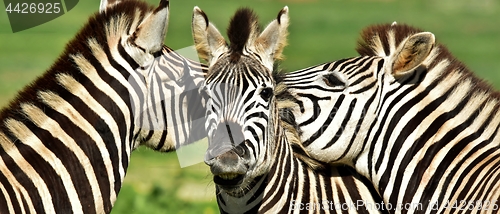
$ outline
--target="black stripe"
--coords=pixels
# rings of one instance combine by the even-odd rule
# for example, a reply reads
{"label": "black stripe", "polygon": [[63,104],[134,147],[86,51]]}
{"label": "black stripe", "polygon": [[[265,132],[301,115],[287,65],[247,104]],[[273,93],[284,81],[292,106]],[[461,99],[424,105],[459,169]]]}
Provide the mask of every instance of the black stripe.
{"label": "black stripe", "polygon": [[[383,155],[389,160],[387,164],[389,166],[399,166],[399,170],[404,170],[418,151],[423,147],[427,140],[431,138],[447,120],[457,115],[464,106],[468,99],[464,99],[453,111],[443,114],[434,120],[430,127],[426,128],[426,132],[413,143],[403,159],[404,162],[395,163],[396,157],[399,154],[404,142],[422,123],[425,118],[446,101],[454,88],[450,88],[448,91],[428,104],[414,116],[412,118],[403,128],[394,142],[391,151],[389,152],[389,156]],[[401,107],[397,113],[392,118],[387,129],[388,131],[384,137],[384,144],[388,143],[388,139],[392,134],[392,132],[399,121],[407,112],[429,93],[433,89],[428,89],[411,100]],[[391,170],[387,170],[381,175],[380,182],[381,186],[386,185],[391,176]],[[399,192],[395,190],[390,198],[397,201],[397,196]],[[394,187],[399,190],[399,184]],[[401,178],[401,174],[396,176]],[[406,187],[411,189],[416,187]],[[384,152],[385,150],[380,151]]]}
{"label": "black stripe", "polygon": [[[365,80],[374,76],[371,74],[366,74],[366,75],[359,77],[357,80],[350,84],[350,87],[357,86],[355,85],[359,84]],[[373,81],[372,85],[374,83]]]}
{"label": "black stripe", "polygon": [[[338,99],[334,105],[329,114],[329,116],[325,121],[320,129],[316,132],[308,139],[303,142],[303,146],[307,147],[323,134],[330,124],[338,111],[339,108],[343,101],[345,97],[346,96],[342,94]],[[301,126],[299,123],[299,127],[301,127]]]}
{"label": "black stripe", "polygon": [[[389,120],[391,121],[387,122],[389,114],[396,104],[398,103],[405,97],[418,87],[418,85],[414,85],[409,87],[396,96],[394,100],[389,104],[379,124],[388,124],[388,129],[388,133],[381,134],[382,130],[385,126],[380,126],[374,136],[383,136],[382,147],[380,151],[385,152],[388,144],[388,139],[391,135],[392,131],[393,131],[395,126],[399,121],[406,113],[410,109],[417,103],[418,103],[425,97],[430,93],[430,91],[438,85],[440,81],[436,80],[423,91],[416,95],[403,105],[401,107]],[[385,157],[380,156],[375,164],[375,170],[378,171],[380,167],[382,160]],[[380,139],[376,137],[372,141],[377,141]],[[390,96],[387,93],[384,100]],[[372,142],[371,145],[375,145],[375,142]]]}
{"label": "black stripe", "polygon": [[[121,44],[121,39],[120,37],[118,44],[118,51],[121,57],[126,60],[128,64],[132,67],[133,70],[136,70],[140,67],[138,63],[129,55]],[[117,68],[121,67],[125,72],[125,70],[123,67],[119,66],[119,67],[112,64],[113,66],[113,67]],[[106,54],[108,55],[108,59],[111,59],[110,55]],[[105,52],[108,52],[108,49],[106,49],[107,51]],[[114,60],[112,61],[115,63],[116,63]],[[125,74],[124,76],[126,76]],[[110,61],[111,63],[111,60]]]}
{"label": "black stripe", "polygon": [[[247,121],[254,118],[261,118],[265,120],[266,122],[266,124],[269,120],[268,115],[264,114],[261,112],[255,112],[249,115],[245,118],[245,121]],[[266,129],[265,127],[261,127],[259,126],[264,133]],[[260,124],[255,124],[258,125]]]}
{"label": "black stripe", "polygon": [[376,82],[373,82],[365,86],[364,87],[352,92],[349,93],[353,95],[356,94],[360,94],[365,92],[373,88],[376,84]]}
{"label": "black stripe", "polygon": [[[372,62],[374,58],[372,57],[361,57],[359,58],[353,58],[357,61],[352,61],[350,64],[350,66],[345,68],[345,70],[341,70],[341,72],[348,76],[352,77],[360,73],[368,71],[372,64],[371,62]],[[363,65],[363,67],[359,67]],[[364,63],[367,62],[366,64]]]}
{"label": "black stripe", "polygon": [[[447,132],[440,141],[434,143],[425,152],[424,156],[425,158],[418,162],[417,166],[414,166],[418,173],[420,169],[424,169],[428,168],[432,160],[440,150],[455,139],[463,131],[470,127],[467,125],[472,123],[479,113],[477,109],[465,122],[455,127]],[[449,112],[444,113],[438,116],[430,125],[426,130],[415,142],[410,148],[409,151],[417,151],[422,148],[427,141],[435,136],[436,132],[449,120],[453,118],[460,113],[466,106],[471,96],[469,96],[461,101],[454,109]],[[436,170],[429,180],[430,186],[426,187],[426,191],[422,195],[423,198],[432,198],[432,192],[437,189],[437,184],[442,178],[443,174],[447,169],[443,167],[451,166],[445,163],[451,163],[458,155],[458,151],[450,150],[437,168],[442,168],[443,171],[438,171]],[[409,194],[414,195],[418,187],[423,176],[423,173],[419,173],[412,177],[406,190],[405,199],[408,199]],[[416,154],[406,153],[398,170],[400,174],[402,171],[415,155]],[[480,136],[484,129],[483,130],[479,130],[473,135],[460,140],[471,142],[475,139]],[[425,209],[429,202],[428,201],[423,204]],[[397,180],[402,178],[402,176],[397,176]],[[448,156],[454,153],[457,155]],[[454,147],[459,146],[456,143]]]}
{"label": "black stripe", "polygon": [[[369,112],[368,112],[370,107],[373,103],[374,100],[377,95],[376,91],[367,101],[364,105],[362,111],[363,111],[359,120],[356,126],[356,128],[355,135],[357,135],[359,130],[365,123],[366,115],[371,114],[369,115],[373,115]],[[367,148],[367,139],[369,138],[368,135],[364,138],[364,139],[361,150],[359,151],[365,151],[365,148]],[[371,125],[370,126],[369,130],[368,128],[368,133],[370,133],[372,129],[372,127],[376,124],[376,120],[373,120]],[[359,156],[358,156],[353,159],[354,166],[356,163],[358,159]],[[356,136],[354,136],[351,140],[354,140]],[[369,162],[371,162],[370,159]]]}
{"label": "black stripe", "polygon": [[[256,200],[262,200],[262,198],[260,196],[264,195],[264,192],[267,185],[266,180],[268,180],[269,179],[267,175],[265,176],[260,176],[255,178],[253,184],[257,183],[261,180],[263,179],[264,180],[255,192],[256,193],[252,195],[246,203],[246,205],[248,205],[252,203]],[[254,209],[256,208],[258,209],[262,203],[262,201],[260,201],[257,206],[254,207]],[[252,189],[254,188],[256,187],[252,187]]]}
{"label": "black stripe", "polygon": [[[268,179],[270,182],[274,177],[275,181],[274,183],[264,182],[263,185],[271,185],[272,194],[269,192],[265,192],[264,196],[263,201],[266,201],[267,205],[261,209],[265,211],[272,209],[278,202],[282,200],[287,201],[285,197],[289,197],[286,193],[290,191],[288,187],[285,184],[288,175],[290,175],[289,169],[292,169],[290,158],[291,154],[289,149],[284,147],[289,145],[282,142],[276,142],[278,148],[273,152],[272,156],[277,157],[272,167],[267,174],[272,175]],[[283,206],[282,209],[288,210],[289,206]],[[273,195],[274,193],[274,198],[268,198]]]}
{"label": "black stripe", "polygon": [[302,90],[307,91],[305,90],[315,89],[323,91],[323,93],[335,93],[342,92],[344,91],[343,87],[342,89],[339,89],[325,88],[319,85],[315,85],[299,86],[288,85],[287,87],[291,90]]}
{"label": "black stripe", "polygon": [[[253,136],[257,136],[256,130],[251,126],[247,126],[245,129],[245,131],[249,131],[252,135]],[[254,153],[258,152],[257,151],[256,149],[257,149],[253,143],[245,143],[246,146],[252,148],[250,149],[254,151]],[[255,159],[256,158],[257,158],[256,156],[257,154],[253,154]]]}
{"label": "black stripe", "polygon": [[339,69],[337,70],[341,71],[345,71],[346,69],[346,67],[350,66],[354,63],[355,63],[362,58],[360,57],[356,58],[349,58],[344,60],[340,60],[334,63],[334,67],[335,66],[341,65]]}
{"label": "black stripe", "polygon": [[[348,111],[343,120],[340,127],[337,131],[333,139],[328,142],[322,149],[326,149],[334,144],[340,137],[343,133],[348,122],[349,122],[354,109],[355,108],[357,99],[353,99],[349,105],[349,107]],[[337,159],[339,159],[345,156],[352,146],[353,140],[351,140],[349,145],[348,146],[344,151],[344,153]],[[355,135],[359,129],[359,125],[353,136],[354,139]]]}
{"label": "black stripe", "polygon": [[[498,125],[495,131],[489,139],[483,141],[469,151],[468,152],[460,162],[458,162],[452,171],[448,175],[444,184],[443,189],[449,189],[449,186],[452,180],[457,179],[455,176],[458,172],[458,169],[462,166],[463,166],[466,161],[470,161],[471,160],[471,156],[482,148],[491,145],[492,140],[497,136],[499,130],[499,126]],[[477,163],[468,163],[469,166],[463,171],[465,172],[469,172],[473,169],[472,168],[477,166]],[[451,192],[454,193],[458,192],[458,189],[460,184],[454,186]],[[467,173],[461,173],[458,179],[465,179],[465,177]],[[444,193],[446,192],[442,192],[438,200],[441,199],[440,201],[444,200]],[[465,140],[462,142],[460,142],[460,144],[464,143],[466,147],[469,143],[470,142]],[[482,159],[476,158],[473,159],[476,161],[482,161]]]}
{"label": "black stripe", "polygon": [[[29,196],[36,212],[37,213],[44,213],[44,206],[42,202],[42,198],[39,194],[33,182],[23,171],[16,163],[13,158],[8,155],[2,147],[0,147],[0,153],[2,153],[2,158],[6,166],[10,172],[13,172],[13,175],[18,182],[22,186],[26,189]],[[9,131],[7,135],[6,135],[10,142],[16,142],[15,146],[16,146],[18,150],[23,150],[25,147],[21,141],[13,136]],[[32,151],[30,147],[28,149]],[[43,197],[48,197],[47,195]],[[25,160],[28,161],[30,160]]]}
{"label": "black stripe", "polygon": [[[498,148],[494,147],[494,148],[488,150],[484,152],[470,163],[466,169],[465,168],[464,172],[475,172],[471,174],[467,173],[462,173],[460,177],[459,176],[460,181],[466,181],[466,185],[461,189],[466,190],[473,190],[472,185],[478,180],[474,179],[467,179],[470,178],[480,178],[479,174],[483,172],[482,170],[478,170],[474,171],[473,168],[478,167],[478,169],[486,169],[489,164],[494,161],[497,163],[500,157],[500,154],[492,155],[493,154],[497,153]],[[457,191],[459,192],[458,199],[465,199],[467,194],[468,194],[468,191]],[[481,164],[479,164],[487,158],[491,157],[489,160]],[[459,188],[457,184],[454,189]],[[460,185],[464,184],[462,182]],[[456,191],[451,191],[454,192]]]}
{"label": "black stripe", "polygon": [[[69,136],[75,140],[75,142],[82,150],[89,159],[93,169],[96,174],[97,181],[103,197],[104,207],[107,208],[111,208],[112,204],[110,200],[109,184],[109,180],[104,161],[95,142],[90,136],[73,123],[72,119],[70,119],[49,107],[44,108],[46,115],[61,124],[65,124],[62,127]],[[118,172],[117,162],[119,157],[109,149],[109,144],[114,144],[114,139],[109,128],[101,118],[90,110],[85,103],[81,101],[78,97],[69,96],[69,93],[66,100],[80,113],[86,112],[84,116],[90,124],[94,125],[96,131],[100,132],[102,138],[107,147],[114,170]],[[85,185],[81,187],[85,189]],[[77,161],[72,163],[79,163]]]}
{"label": "black stripe", "polygon": [[[22,143],[16,144],[16,145],[20,153],[33,168],[36,172],[42,179],[47,186],[50,196],[44,196],[42,198],[51,197],[52,205],[55,209],[55,213],[70,213],[72,209],[67,193],[62,181],[61,177],[59,177],[54,169],[43,157],[30,147]],[[49,139],[50,133],[48,133],[44,130],[40,129],[33,124],[29,121],[23,121],[26,126],[40,139]]]}
{"label": "black stripe", "polygon": [[[25,211],[28,213],[30,212],[29,209],[30,211],[29,204],[27,202],[25,197],[20,198],[22,199],[22,203]],[[33,204],[35,206],[37,206],[38,205]],[[40,206],[39,204],[38,207],[39,206]]]}
{"label": "black stripe", "polygon": [[329,100],[332,98],[330,97],[318,97],[312,94],[306,94],[300,93],[296,95],[302,98],[302,99],[306,98],[310,100],[313,104],[313,108],[309,109],[313,111],[313,115],[307,120],[299,124],[299,127],[304,126],[306,126],[317,120],[317,119],[321,112],[321,109],[318,102],[321,100]]}
{"label": "black stripe", "polygon": [[[10,198],[10,201],[6,202],[6,197],[0,190],[0,213],[21,213],[20,203],[19,202],[14,191],[13,187],[4,175],[3,173],[0,173],[0,183],[5,190],[7,194]],[[3,153],[5,152],[1,146],[0,148],[0,152],[2,159],[6,154]],[[13,206],[13,210],[8,210],[8,203],[12,205]]]}
{"label": "black stripe", "polygon": [[[118,127],[122,145],[116,145],[116,140],[113,136],[113,133],[107,123],[98,115],[94,111],[88,107],[86,103],[79,98],[68,92],[62,88],[57,90],[62,98],[63,98],[75,108],[89,123],[93,125],[96,131],[100,134],[106,145],[106,148],[110,156],[110,159],[113,165],[115,186],[115,192],[117,195],[121,186],[121,178],[119,172],[119,167],[120,156],[118,153],[118,146],[121,146],[122,150],[122,164],[125,169],[128,167],[128,155],[125,149],[130,146],[125,140],[127,136],[128,132],[124,123],[125,121],[125,117],[118,106],[116,106],[114,100],[98,89],[86,76],[83,75],[78,79],[89,93],[108,113],[112,115]],[[116,91],[121,97],[126,96],[124,102],[126,103],[130,99],[126,91]],[[73,138],[78,139],[82,135],[74,135]],[[70,118],[68,121],[64,123],[58,122],[61,124],[71,123]]]}

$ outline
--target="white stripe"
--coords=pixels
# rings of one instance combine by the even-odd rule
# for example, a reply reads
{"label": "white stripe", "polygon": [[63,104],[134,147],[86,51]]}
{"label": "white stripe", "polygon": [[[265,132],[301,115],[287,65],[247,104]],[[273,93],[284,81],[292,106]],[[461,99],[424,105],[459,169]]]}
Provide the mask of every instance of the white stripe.
{"label": "white stripe", "polygon": [[[81,99],[83,103],[87,104],[88,108],[93,110],[109,127],[115,141],[114,143],[117,147],[119,160],[118,161],[119,164],[120,180],[123,181],[124,175],[124,170],[122,164],[121,149],[122,151],[121,144],[122,141],[119,135],[119,129],[117,123],[109,112],[100,105],[90,94],[83,86],[72,77],[66,74],[58,74],[56,77],[59,83],[64,87],[70,92]],[[99,149],[104,162],[106,167],[106,170],[109,176],[109,181],[111,194],[110,196],[112,201],[116,200],[116,193],[114,189],[114,177],[112,162],[111,160],[105,144],[102,140],[94,139]],[[51,107],[55,109],[59,109],[57,105],[64,104],[65,101],[55,102],[47,100],[47,105],[56,105]],[[39,96],[44,96],[43,93],[39,93]],[[65,108],[60,108],[63,113]],[[71,114],[71,110],[65,113]],[[56,97],[52,96],[54,98]]]}
{"label": "white stripe", "polygon": [[[100,188],[97,181],[96,174],[92,166],[90,161],[82,149],[77,144],[73,138],[68,135],[60,125],[60,124],[47,116],[37,107],[25,104],[22,107],[25,112],[37,126],[48,131],[56,138],[63,142],[66,147],[74,153],[85,172],[85,175],[73,175],[76,176],[85,176],[88,178],[94,200],[97,207],[95,208],[97,213],[101,213],[104,212],[102,197]],[[49,92],[39,92],[39,96],[45,103],[70,119],[75,125],[79,127],[94,139],[97,138],[102,141],[99,135],[93,128],[94,132],[87,132],[86,125],[92,127],[90,124],[85,124],[86,120],[64,100],[57,95]],[[78,201],[78,196],[74,194],[74,196]]]}
{"label": "white stripe", "polygon": [[[5,163],[0,156],[0,171],[7,179],[9,183],[13,188],[13,190],[16,196],[16,199],[19,203],[20,208],[22,213],[26,213],[26,211],[22,205],[22,198],[26,201],[30,213],[35,213],[35,208],[34,210],[33,204],[29,195],[27,191],[16,179],[10,170],[7,168]],[[5,133],[0,132],[0,146],[6,151],[13,151],[18,152],[16,147],[14,145],[4,134]],[[25,166],[19,164],[20,161],[13,159],[22,170]],[[11,201],[9,195],[5,194],[7,202]],[[9,210],[13,210],[13,205],[9,202]],[[9,153],[9,156],[13,157]]]}
{"label": "white stripe", "polygon": [[[48,191],[48,187],[44,181],[36,171],[25,159],[19,151],[14,145],[10,145],[9,154],[13,159],[16,163],[30,179],[33,183],[41,197],[41,201],[45,209],[43,210],[47,213],[55,213],[50,192]],[[15,137],[19,139],[20,142],[15,143],[23,143],[36,151],[45,159],[53,153],[49,152],[43,151],[43,153],[39,153],[42,152],[34,149],[37,147],[46,148],[33,134],[25,125],[18,121],[10,118],[5,120],[5,124]],[[48,162],[57,161],[55,160],[48,160]],[[5,144],[1,147],[7,148]],[[18,184],[17,185],[22,186]]]}

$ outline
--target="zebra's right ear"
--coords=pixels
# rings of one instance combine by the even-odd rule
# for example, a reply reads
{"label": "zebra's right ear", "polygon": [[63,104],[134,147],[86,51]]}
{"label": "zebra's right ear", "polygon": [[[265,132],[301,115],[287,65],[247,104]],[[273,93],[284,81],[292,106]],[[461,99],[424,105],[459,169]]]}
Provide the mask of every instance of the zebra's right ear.
{"label": "zebra's right ear", "polygon": [[207,61],[210,65],[222,54],[228,51],[228,47],[226,42],[224,38],[214,25],[210,23],[207,16],[199,7],[195,6],[193,11],[192,24],[192,32],[195,45],[197,51],[200,58]]}
{"label": "zebra's right ear", "polygon": [[406,76],[411,73],[419,66],[420,66],[429,55],[435,43],[435,38],[433,33],[427,32],[421,32],[423,33],[418,33],[411,36],[404,41],[400,48],[396,49],[395,53],[391,57],[390,63],[391,73],[395,78]]}
{"label": "zebra's right ear", "polygon": [[146,52],[150,53],[154,53],[160,51],[163,46],[163,42],[166,34],[168,25],[169,9],[169,0],[161,0],[159,6],[155,9],[153,13],[140,23],[136,30],[130,38],[136,46],[142,48]]}

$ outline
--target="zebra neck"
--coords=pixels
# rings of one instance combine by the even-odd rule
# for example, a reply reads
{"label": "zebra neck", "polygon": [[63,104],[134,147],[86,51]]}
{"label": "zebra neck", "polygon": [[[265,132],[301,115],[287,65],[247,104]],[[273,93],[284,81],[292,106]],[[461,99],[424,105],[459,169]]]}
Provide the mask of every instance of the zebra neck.
{"label": "zebra neck", "polygon": [[[477,80],[462,75],[458,71],[438,77],[428,77],[440,72],[430,70],[418,85],[404,86],[393,94],[401,105],[392,105],[386,103],[379,119],[366,140],[366,144],[371,146],[368,152],[358,162],[357,169],[364,167],[368,169],[365,175],[370,179],[385,201],[393,204],[411,202],[422,202],[424,206],[430,206],[435,198],[440,201],[470,199],[467,195],[448,190],[454,189],[459,190],[466,185],[474,189],[481,189],[490,192],[498,192],[498,187],[489,186],[480,182],[476,183],[474,179],[466,182],[459,182],[470,177],[475,178],[480,175],[499,173],[498,164],[489,164],[500,162],[500,156],[498,132],[500,128],[500,107],[498,100],[492,92],[476,88]],[[499,197],[485,192],[485,198],[492,196]]]}
{"label": "zebra neck", "polygon": [[[129,161],[131,149],[130,143],[132,126],[129,95],[126,78],[116,69],[105,70],[106,62],[110,67],[109,61],[99,61],[89,50],[85,49],[77,53],[69,52],[61,57],[48,72],[20,92],[17,98],[1,113],[0,153],[2,165],[8,160],[10,172],[2,171],[1,174],[9,174],[8,181],[12,183],[15,194],[10,196],[12,201],[31,200],[26,203],[41,204],[47,209],[54,207],[61,208],[60,203],[74,209],[106,211],[110,210],[121,187]],[[50,198],[58,205],[46,203],[45,198]],[[104,50],[94,46],[96,52]]]}
{"label": "zebra neck", "polygon": [[146,145],[156,150],[165,151],[169,151],[194,142],[206,137],[204,122],[205,109],[203,105],[203,99],[200,93],[200,86],[204,79],[206,67],[198,62],[193,61],[183,57],[168,47],[164,47],[160,56],[154,59],[153,63],[147,67],[138,69],[136,73],[138,77],[143,77],[137,80],[131,79],[132,84],[142,93],[135,97],[130,96],[133,103],[134,121],[136,128],[140,131],[139,135],[148,137],[139,139],[134,146],[134,148],[142,144]]}

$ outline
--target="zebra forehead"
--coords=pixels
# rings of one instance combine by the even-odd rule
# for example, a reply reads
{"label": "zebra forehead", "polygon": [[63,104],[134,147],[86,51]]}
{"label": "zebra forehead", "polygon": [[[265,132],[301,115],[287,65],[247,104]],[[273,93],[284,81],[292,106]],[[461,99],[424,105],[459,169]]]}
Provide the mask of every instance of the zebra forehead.
{"label": "zebra forehead", "polygon": [[273,82],[273,74],[263,65],[257,61],[247,56],[243,56],[238,63],[232,63],[229,58],[219,60],[216,64],[209,69],[208,75],[206,79],[207,83],[214,82],[227,82],[229,83],[237,81],[249,80],[253,81],[262,82]]}

